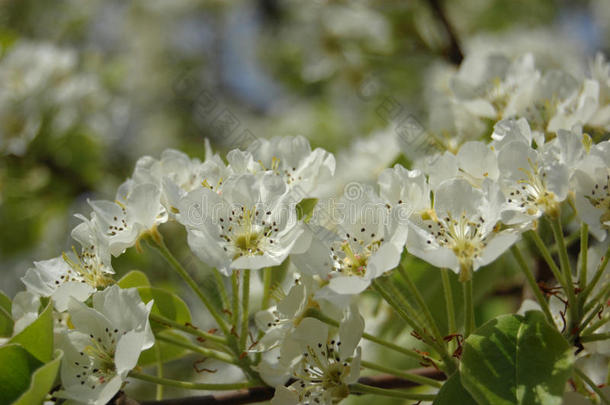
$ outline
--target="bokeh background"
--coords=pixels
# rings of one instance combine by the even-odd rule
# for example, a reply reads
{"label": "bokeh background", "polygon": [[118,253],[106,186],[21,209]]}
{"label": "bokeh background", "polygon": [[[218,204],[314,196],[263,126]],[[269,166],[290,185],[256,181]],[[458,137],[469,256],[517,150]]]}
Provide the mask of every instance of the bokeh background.
{"label": "bokeh background", "polygon": [[[331,1],[319,0],[198,1],[194,0],[55,0],[4,0],[0,4],[0,288],[10,296],[22,289],[19,279],[34,260],[45,260],[71,248],[70,230],[77,224],[74,213],[88,213],[87,199],[113,199],[117,186],[129,176],[138,157],[146,154],[158,157],[163,149],[172,147],[203,159],[205,138],[221,153],[258,137],[301,134],[310,139],[313,147],[321,146],[337,154],[338,176],[357,181],[373,181],[380,170],[399,160],[408,166],[410,157],[391,136],[388,108],[397,106],[426,127],[436,123],[427,121],[434,72],[453,68],[457,61],[450,39],[437,11],[440,6],[452,26],[464,54],[487,47],[513,56],[530,50],[551,66],[560,66],[576,76],[581,75],[596,51],[610,51],[610,0],[573,1],[545,0],[376,0]],[[480,322],[501,312],[514,312],[522,298],[521,281],[502,260],[492,272],[484,269],[478,279],[477,297],[486,303],[477,308]],[[177,288],[178,284],[155,253],[140,254],[133,249],[112,264],[120,275],[131,269],[145,269],[156,282]],[[205,264],[190,259],[183,232],[166,224],[167,243],[205,276]],[[388,321],[373,301],[368,315],[376,314],[380,330],[400,341],[402,324]],[[440,292],[440,283],[428,283],[425,264],[415,261],[413,267],[427,298]]]}

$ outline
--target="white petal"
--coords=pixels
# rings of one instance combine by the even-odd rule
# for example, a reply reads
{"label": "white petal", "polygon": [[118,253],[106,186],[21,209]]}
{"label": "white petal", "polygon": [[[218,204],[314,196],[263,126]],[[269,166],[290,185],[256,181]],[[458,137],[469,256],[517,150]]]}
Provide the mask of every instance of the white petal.
{"label": "white petal", "polygon": [[345,313],[344,317],[340,324],[339,331],[339,335],[341,343],[340,350],[340,355],[342,359],[345,359],[352,356],[356,347],[357,347],[361,340],[365,324],[364,319],[360,314],[356,305],[353,303]]}
{"label": "white petal", "polygon": [[146,336],[140,332],[131,331],[120,337],[117,343],[115,355],[115,361],[117,374],[123,378],[127,376],[128,372],[132,370],[136,365],[141,352],[146,342]]}
{"label": "white petal", "polygon": [[435,206],[440,217],[446,213],[453,217],[458,217],[463,214],[469,217],[477,214],[479,208],[482,204],[483,199],[483,195],[482,191],[475,189],[465,180],[457,178],[444,181],[438,188],[435,194]]}
{"label": "white petal", "polygon": [[94,293],[96,289],[86,283],[81,282],[69,281],[60,285],[51,296],[55,307],[59,312],[67,311],[70,298],[73,298],[81,302],[83,302],[88,299],[90,295]]}
{"label": "white petal", "polygon": [[293,318],[296,314],[302,307],[304,303],[305,299],[305,286],[302,284],[297,284],[292,287],[287,296],[278,303],[277,307],[279,311],[289,319]]}
{"label": "white petal", "polygon": [[475,261],[475,271],[479,266],[483,266],[489,264],[506,251],[519,239],[519,233],[504,231],[492,237],[488,242],[480,258]]}
{"label": "white petal", "polygon": [[365,290],[369,286],[371,281],[357,276],[338,276],[331,279],[328,285],[330,289],[339,294],[358,294]]}
{"label": "white petal", "polygon": [[277,386],[275,392],[274,397],[270,400],[271,405],[295,405],[299,403],[297,393],[283,386]]}

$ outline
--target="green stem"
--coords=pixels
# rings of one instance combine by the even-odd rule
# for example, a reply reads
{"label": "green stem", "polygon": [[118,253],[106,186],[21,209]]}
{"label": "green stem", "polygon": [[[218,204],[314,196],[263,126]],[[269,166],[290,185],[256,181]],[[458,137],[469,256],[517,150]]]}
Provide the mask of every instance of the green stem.
{"label": "green stem", "polygon": [[610,246],[606,251],[602,262],[596,271],[596,273],[590,283],[586,286],[585,290],[581,292],[581,301],[585,302],[588,296],[593,290],[601,278],[608,263],[610,256]]}
{"label": "green stem", "polygon": [[377,279],[372,282],[372,286],[382,297],[412,329],[419,332],[423,329],[419,323],[419,318],[410,316],[416,311],[408,303],[403,300],[399,301],[400,294],[399,293],[392,284],[383,282],[379,279]]}
{"label": "green stem", "polygon": [[552,325],[554,324],[554,320],[549,307],[548,303],[538,285],[531,270],[525,261],[517,245],[515,243],[511,248],[511,252],[512,252],[518,264],[525,276],[539,304],[549,323]]}
{"label": "green stem", "polygon": [[591,311],[587,317],[580,323],[578,330],[580,331],[584,330],[589,323],[597,316],[600,310],[603,310],[604,306],[601,304],[596,307],[594,311]]}
{"label": "green stem", "polygon": [[184,389],[214,391],[223,391],[241,389],[255,387],[255,384],[250,382],[232,383],[221,384],[207,383],[195,383],[156,377],[146,374],[130,371],[129,377],[152,383],[175,387]]}
{"label": "green stem", "polygon": [[475,327],[475,319],[473,301],[473,297],[472,278],[464,282],[463,281],[464,304],[464,338],[467,338],[474,329]]}
{"label": "green stem", "polygon": [[570,318],[567,333],[572,334],[574,326],[575,326],[579,323],[578,310],[578,303],[576,299],[572,277],[572,273],[567,250],[565,243],[562,227],[560,214],[551,221],[551,225],[554,236],[559,248],[559,254],[561,270],[563,274],[565,283],[564,287],[567,295]]}
{"label": "green stem", "polygon": [[415,374],[408,373],[401,370],[396,369],[387,367],[363,360],[361,364],[363,367],[400,377],[406,380],[414,382],[418,384],[424,385],[428,385],[439,388],[442,387],[442,383],[436,380],[426,377]]}
{"label": "green stem", "polygon": [[[406,355],[413,358],[421,361],[422,356],[416,352],[397,345],[393,343],[389,342],[365,332],[362,337],[366,340],[371,341],[387,348]],[[335,327],[339,327],[340,323],[337,321],[325,315],[317,309],[313,308],[309,308],[306,313],[304,317],[312,317],[317,319],[327,324]]]}
{"label": "green stem", "polygon": [[601,390],[587,375],[577,368],[574,368],[575,373],[595,392],[606,405],[610,405],[610,401]]}
{"label": "green stem", "polygon": [[[580,262],[579,285],[578,283],[579,292],[581,292],[585,289],[587,284],[588,260],[588,226],[585,222],[581,222],[580,235]],[[580,293],[577,300],[578,304],[578,313],[579,319],[587,313],[584,309],[585,305],[585,301]]]}
{"label": "green stem", "polygon": [[268,308],[270,303],[271,293],[273,268],[269,267],[263,270],[263,292],[261,309],[263,310]]}
{"label": "green stem", "polygon": [[[157,376],[159,378],[163,378],[163,362],[162,362],[160,346],[156,344],[154,346],[156,362]],[[157,385],[156,388],[156,392],[155,399],[160,402],[163,398],[163,385]]]}
{"label": "green stem", "polygon": [[176,346],[181,347],[200,354],[206,357],[213,358],[217,359],[226,363],[237,365],[238,363],[234,357],[222,352],[210,349],[204,348],[200,346],[184,341],[167,336],[163,335],[156,335],[156,339],[159,341],[163,341],[172,344]]}
{"label": "green stem", "polygon": [[581,342],[589,342],[610,339],[610,333],[599,333],[597,334],[593,334],[581,336]]}
{"label": "green stem", "polygon": [[[580,239],[580,231],[577,231],[565,237],[565,243],[568,247],[572,245],[575,241]],[[555,243],[549,248],[549,252],[552,254],[556,254],[559,250],[559,246]]]}
{"label": "green stem", "polygon": [[228,297],[225,285],[222,274],[215,268],[212,269],[214,277],[218,290],[220,293],[223,308],[227,308],[229,304]]}
{"label": "green stem", "polygon": [[251,270],[248,269],[243,271],[242,288],[242,319],[240,337],[240,347],[244,352],[246,349],[246,345],[249,332],[249,304],[250,280],[250,276]]}
{"label": "green stem", "polygon": [[[580,266],[579,283],[579,287],[581,291],[585,289],[587,284],[587,278],[588,256],[588,225],[582,221],[581,227],[580,238],[580,257],[581,261]],[[584,303],[581,299],[580,304],[580,308]]]}
{"label": "green stem", "polygon": [[601,327],[602,326],[609,322],[610,322],[610,316],[607,316],[593,323],[582,331],[581,336],[583,336],[591,334]]}
{"label": "green stem", "polygon": [[584,313],[588,312],[597,305],[599,304],[597,303],[603,302],[606,300],[607,296],[610,292],[610,284],[606,284],[603,288],[600,289],[596,295],[592,297],[590,301],[585,305],[584,309]]}
{"label": "green stem", "polygon": [[157,314],[151,313],[149,319],[160,324],[172,327],[172,328],[180,330],[203,339],[211,341],[222,344],[227,344],[226,340],[224,337],[205,332],[198,329],[194,326],[190,326],[179,323],[174,321],[170,319]]}
{"label": "green stem", "polygon": [[565,284],[563,277],[560,270],[557,266],[544,242],[540,237],[536,231],[530,230],[524,234],[527,235],[533,240],[553,274],[557,281],[564,287]]}
{"label": "green stem", "polygon": [[428,325],[432,332],[435,338],[439,342],[444,342],[443,337],[430,311],[428,306],[423,297],[419,291],[417,287],[410,278],[407,272],[403,266],[399,266],[398,271],[401,276],[406,283],[410,293],[414,296],[418,306],[423,313]]}
{"label": "green stem", "polygon": [[224,320],[218,311],[216,310],[211,302],[205,294],[199,287],[195,281],[182,266],[169,250],[165,244],[160,234],[156,233],[158,237],[151,237],[147,239],[152,241],[154,246],[171,266],[183,279],[196,294],[208,310],[219,326],[225,335],[228,335],[229,330]]}
{"label": "green stem", "polygon": [[232,324],[235,331],[238,325],[239,313],[239,271],[235,271],[231,274],[232,296]]}
{"label": "green stem", "polygon": [[448,320],[449,334],[456,333],[456,323],[454,305],[452,289],[449,277],[449,269],[441,269],[442,282],[445,298],[447,317]]}
{"label": "green stem", "polygon": [[372,394],[389,397],[405,399],[419,401],[431,401],[435,399],[436,395],[430,394],[414,394],[399,390],[392,390],[380,388],[375,387],[362,384],[351,384],[349,387],[350,393],[355,394]]}
{"label": "green stem", "polygon": [[443,360],[445,370],[449,376],[457,370],[457,366],[453,357],[449,354],[443,341],[438,342],[432,337],[428,336],[410,314],[416,313],[409,303],[403,298],[398,290],[389,282],[382,282],[379,278],[373,281],[372,286],[392,307],[405,321],[414,331],[418,333],[423,341],[429,346],[437,351]]}

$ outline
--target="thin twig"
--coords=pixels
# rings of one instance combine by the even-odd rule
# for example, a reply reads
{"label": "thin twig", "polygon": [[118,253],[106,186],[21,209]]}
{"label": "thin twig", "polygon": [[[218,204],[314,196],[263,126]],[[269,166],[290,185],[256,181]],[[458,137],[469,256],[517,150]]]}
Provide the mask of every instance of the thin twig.
{"label": "thin twig", "polygon": [[456,34],[445,13],[439,1],[440,0],[427,0],[430,6],[436,16],[440,21],[443,25],[446,31],[449,38],[449,48],[445,50],[446,55],[450,62],[456,65],[460,64],[464,58],[462,50]]}
{"label": "thin twig", "polygon": [[[131,399],[127,399],[124,394],[118,396],[112,404],[147,405],[237,405],[261,402],[270,400],[274,394],[274,388],[261,386],[251,388],[232,391],[210,395],[188,397],[171,399],[167,399],[160,401],[150,401],[138,402]],[[384,375],[361,377],[357,382],[361,384],[373,387],[387,389],[401,389],[414,387],[420,385],[416,383],[399,377],[384,374]],[[440,371],[430,367],[428,368],[423,368],[408,370],[409,373],[441,381],[446,379],[445,374]]]}

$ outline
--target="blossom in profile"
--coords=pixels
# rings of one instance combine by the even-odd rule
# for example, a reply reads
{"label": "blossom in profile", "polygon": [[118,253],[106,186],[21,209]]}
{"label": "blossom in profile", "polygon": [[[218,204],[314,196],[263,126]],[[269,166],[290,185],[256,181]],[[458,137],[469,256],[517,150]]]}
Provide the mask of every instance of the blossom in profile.
{"label": "blossom in profile", "polygon": [[109,251],[114,257],[122,254],[126,249],[135,245],[144,233],[154,230],[156,226],[167,221],[168,215],[160,200],[161,192],[157,185],[150,183],[140,183],[133,179],[128,179],[118,189],[115,201],[97,200],[88,202],[93,209],[93,214],[107,241]]}
{"label": "blossom in profile", "polygon": [[512,126],[502,140],[500,145],[496,145],[500,174],[498,182],[505,196],[505,202],[503,210],[503,221],[507,224],[522,224],[526,226],[544,214],[555,216],[559,213],[559,206],[568,196],[570,175],[584,154],[583,137],[578,131],[558,130],[557,136],[551,141],[538,145],[538,148],[533,148],[529,141],[529,129],[525,126],[516,126]]}
{"label": "blossom in profile", "polygon": [[82,245],[79,253],[75,248],[72,254],[64,254],[52,259],[34,262],[34,266],[28,270],[22,280],[28,291],[43,297],[52,297],[55,308],[59,311],[66,311],[70,297],[82,302],[98,289],[106,287],[114,282],[112,278],[114,271],[111,266],[110,255],[106,241],[99,228],[95,219],[90,220],[80,215],[76,216],[83,221],[72,230],[72,237]]}
{"label": "blossom in profile", "polygon": [[308,140],[302,136],[287,136],[285,137],[274,137],[268,140],[259,138],[250,145],[246,151],[234,150],[228,153],[227,159],[233,172],[238,173],[268,171],[282,178],[289,188],[298,192],[298,199],[320,197],[320,185],[326,184],[332,177],[335,171],[335,159],[332,154],[321,148],[312,149]]}
{"label": "blossom in profile", "polygon": [[[288,338],[292,344],[285,346],[291,348],[282,351],[281,356],[289,359],[282,362],[281,357],[279,364],[287,365],[286,375],[296,381],[286,387],[282,384],[276,384],[275,397],[270,401],[274,405],[289,405],[306,403],[327,404],[333,404],[349,396],[349,384],[355,383],[359,379],[360,369],[361,350],[358,346],[364,330],[364,321],[356,308],[352,307],[347,310],[339,328],[338,337],[331,333],[327,324],[313,318],[305,318]],[[264,370],[260,373],[262,378],[266,378]]]}
{"label": "blossom in profile", "polygon": [[607,232],[610,227],[610,141],[604,141],[592,147],[588,155],[579,163],[575,169],[571,179],[572,187],[574,191],[574,202],[578,215],[584,222],[588,224],[590,232],[599,240],[605,240]]}
{"label": "blossom in profile", "polygon": [[494,260],[507,250],[519,238],[519,233],[513,230],[500,228],[502,200],[503,196],[497,185],[491,181],[485,181],[482,188],[476,188],[464,179],[454,178],[441,183],[434,193],[434,210],[411,226],[407,248],[410,253],[440,268],[448,268],[459,274],[462,281],[470,279],[472,272]]}
{"label": "blossom in profile", "polygon": [[151,347],[155,343],[148,319],[152,306],[152,301],[145,305],[142,301],[136,289],[121,289],[115,285],[94,294],[92,308],[75,300],[70,301],[68,310],[74,329],[69,329],[59,336],[59,346],[64,352],[60,372],[63,388],[55,394],[55,397],[69,399],[91,405],[105,405],[120,389],[128,374],[136,365],[141,352]]}

